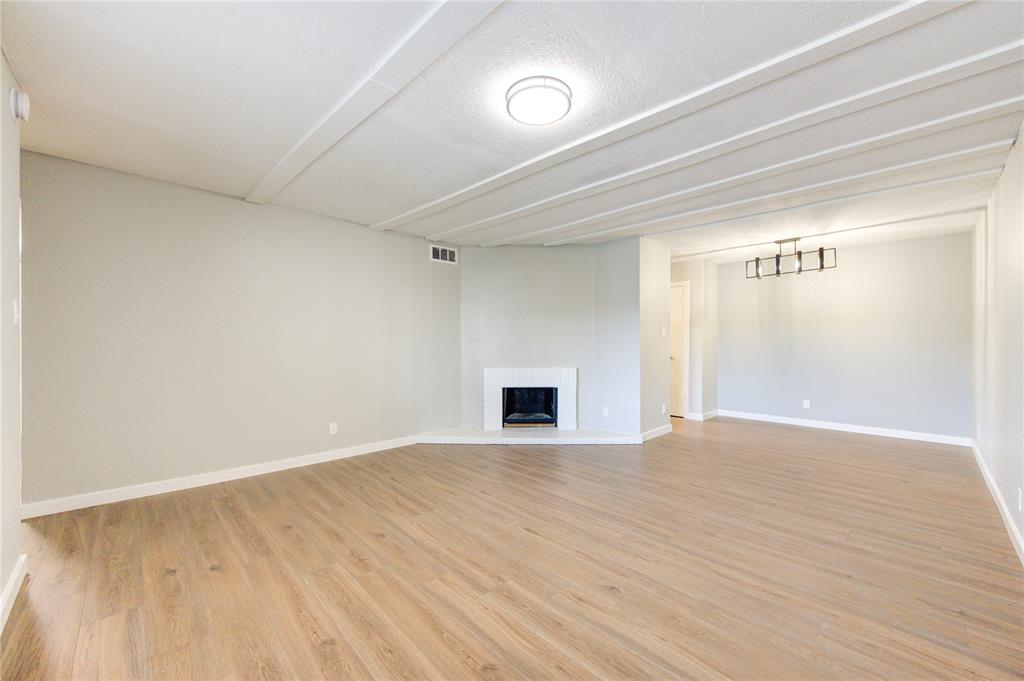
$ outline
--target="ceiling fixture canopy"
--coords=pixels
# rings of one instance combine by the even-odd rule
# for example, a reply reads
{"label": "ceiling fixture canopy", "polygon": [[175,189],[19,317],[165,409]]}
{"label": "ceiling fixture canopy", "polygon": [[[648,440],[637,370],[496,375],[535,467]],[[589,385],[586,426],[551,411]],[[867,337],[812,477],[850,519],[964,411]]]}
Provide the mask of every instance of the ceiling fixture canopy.
{"label": "ceiling fixture canopy", "polygon": [[[746,279],[761,279],[765,276],[772,276],[779,277],[784,274],[800,274],[805,271],[821,271],[837,267],[836,249],[820,247],[815,250],[805,252],[797,249],[798,238],[790,238],[776,241],[778,252],[774,257],[762,258],[758,257],[752,260],[746,261]],[[791,244],[792,251],[788,253],[783,253],[785,244]]]}
{"label": "ceiling fixture canopy", "polygon": [[568,114],[572,103],[572,92],[567,84],[556,78],[545,76],[533,76],[516,81],[506,92],[506,108],[509,115],[518,122],[529,125],[546,125],[562,119]]}

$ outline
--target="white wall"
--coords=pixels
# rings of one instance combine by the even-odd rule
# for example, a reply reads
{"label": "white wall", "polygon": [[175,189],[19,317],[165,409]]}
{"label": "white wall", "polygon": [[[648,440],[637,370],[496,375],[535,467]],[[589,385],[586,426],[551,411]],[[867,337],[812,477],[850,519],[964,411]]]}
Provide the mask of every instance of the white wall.
{"label": "white wall", "polygon": [[20,184],[20,124],[10,116],[7,97],[11,88],[18,86],[5,57],[3,57],[0,117],[0,209],[0,590],[7,584],[20,551],[21,455],[20,413],[21,409],[20,377],[21,349],[20,326],[13,324],[13,305],[20,297],[20,247],[19,206]]}
{"label": "white wall", "polygon": [[1024,486],[1024,207],[1024,173],[1020,138],[1017,139],[987,209],[986,215],[975,230],[975,372],[974,391],[976,403],[974,438],[988,474],[1000,497],[1004,514],[1016,535],[1017,550],[1024,563],[1024,549],[1020,539],[1024,523],[1024,516],[1018,506],[1018,493]]}
{"label": "white wall", "polygon": [[[24,198],[24,499],[28,502],[254,464],[459,425],[459,268],[429,261],[425,242],[283,208],[261,205],[27,152],[21,157]],[[328,435],[328,422],[338,422],[340,435]]]}
{"label": "white wall", "polygon": [[[949,235],[840,249],[837,269],[761,280],[745,280],[743,262],[720,266],[718,280],[718,409],[962,437],[971,435],[971,235],[967,233]],[[811,400],[811,409],[801,408],[803,399]]]}
{"label": "white wall", "polygon": [[641,431],[647,432],[668,424],[669,420],[670,384],[669,291],[670,287],[671,250],[667,245],[648,239],[641,239],[639,244],[640,252],[640,333],[641,355]]}

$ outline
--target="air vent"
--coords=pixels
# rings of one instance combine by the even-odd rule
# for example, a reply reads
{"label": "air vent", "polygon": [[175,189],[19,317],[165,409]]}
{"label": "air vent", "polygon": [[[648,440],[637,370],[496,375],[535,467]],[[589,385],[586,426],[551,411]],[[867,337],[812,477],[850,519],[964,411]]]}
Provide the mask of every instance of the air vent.
{"label": "air vent", "polygon": [[457,251],[453,248],[435,245],[430,245],[430,256],[431,260],[448,264],[455,265],[457,264]]}

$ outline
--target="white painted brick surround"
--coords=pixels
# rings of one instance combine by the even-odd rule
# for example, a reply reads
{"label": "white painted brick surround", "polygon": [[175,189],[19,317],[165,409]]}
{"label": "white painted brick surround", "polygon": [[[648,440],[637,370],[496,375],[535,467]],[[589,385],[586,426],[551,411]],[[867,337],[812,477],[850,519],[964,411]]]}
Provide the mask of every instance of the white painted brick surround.
{"label": "white painted brick surround", "polygon": [[558,389],[557,402],[557,426],[559,430],[577,430],[577,368],[484,368],[484,430],[502,430],[502,389],[506,387],[554,387]]}

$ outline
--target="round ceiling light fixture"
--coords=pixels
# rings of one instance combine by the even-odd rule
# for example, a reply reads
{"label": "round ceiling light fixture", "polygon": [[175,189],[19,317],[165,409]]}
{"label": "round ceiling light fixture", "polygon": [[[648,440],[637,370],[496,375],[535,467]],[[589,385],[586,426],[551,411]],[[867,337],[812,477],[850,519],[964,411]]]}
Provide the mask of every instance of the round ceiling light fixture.
{"label": "round ceiling light fixture", "polygon": [[508,114],[516,121],[529,125],[546,125],[562,119],[569,113],[572,101],[572,91],[566,83],[556,78],[545,76],[533,76],[516,81],[506,92],[506,106]]}

